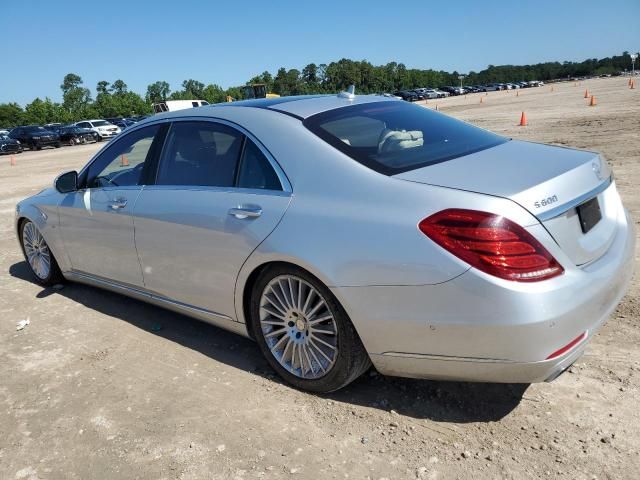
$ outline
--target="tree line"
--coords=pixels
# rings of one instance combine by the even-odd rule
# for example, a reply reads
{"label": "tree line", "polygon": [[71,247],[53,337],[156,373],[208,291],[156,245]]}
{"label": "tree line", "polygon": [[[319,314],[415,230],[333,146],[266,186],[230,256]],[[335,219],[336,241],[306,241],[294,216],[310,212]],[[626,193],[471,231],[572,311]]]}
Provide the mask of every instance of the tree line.
{"label": "tree line", "polygon": [[[0,128],[26,124],[67,123],[90,118],[101,118],[143,115],[152,113],[152,104],[163,100],[200,99],[213,103],[224,102],[228,97],[242,99],[242,87],[223,88],[216,84],[208,84],[192,79],[183,81],[180,89],[172,91],[167,81],[158,81],[148,85],[145,97],[131,91],[123,80],[118,79],[112,82],[104,80],[97,83],[95,99],[78,74],[68,73],[60,86],[62,93],[62,103],[55,102],[48,98],[37,98],[23,108],[15,102],[0,104]],[[250,79],[247,84],[264,83],[269,91],[283,96],[322,93],[334,93],[345,89],[351,84],[356,85],[356,93],[380,93],[420,87],[439,87],[447,85],[458,85],[460,73],[429,69],[409,69],[402,63],[393,62],[376,66],[365,60],[357,61],[344,59],[326,64],[308,64],[302,70],[279,68],[274,76],[267,71]],[[549,62],[530,65],[491,65],[479,72],[470,71],[465,75],[464,84],[470,85],[503,82],[558,79],[594,75],[613,74],[630,68],[631,60],[629,53],[625,51],[620,55],[598,59],[588,59],[581,62]]]}

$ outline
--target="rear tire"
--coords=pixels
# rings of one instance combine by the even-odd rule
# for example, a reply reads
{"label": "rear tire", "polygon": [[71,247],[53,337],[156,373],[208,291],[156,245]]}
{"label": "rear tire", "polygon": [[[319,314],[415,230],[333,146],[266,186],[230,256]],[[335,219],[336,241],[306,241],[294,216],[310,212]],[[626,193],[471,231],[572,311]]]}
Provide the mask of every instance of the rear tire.
{"label": "rear tire", "polygon": [[256,280],[251,296],[249,318],[250,327],[262,353],[271,366],[285,381],[299,389],[320,393],[327,393],[340,389],[355,380],[371,366],[370,360],[360,339],[345,311],[328,288],[308,272],[290,265],[274,265],[261,272]]}
{"label": "rear tire", "polygon": [[20,241],[25,259],[37,283],[43,286],[51,286],[62,282],[64,278],[53,254],[49,248],[41,233],[34,223],[29,220],[24,220],[20,226]]}

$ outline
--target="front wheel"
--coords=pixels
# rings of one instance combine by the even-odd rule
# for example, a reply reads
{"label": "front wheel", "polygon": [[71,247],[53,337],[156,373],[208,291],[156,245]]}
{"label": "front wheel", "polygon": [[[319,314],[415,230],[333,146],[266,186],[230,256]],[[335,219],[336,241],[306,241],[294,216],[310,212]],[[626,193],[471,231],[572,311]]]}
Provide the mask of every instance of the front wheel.
{"label": "front wheel", "polygon": [[63,278],[56,260],[49,248],[41,233],[33,222],[28,220],[21,223],[20,236],[24,255],[32,273],[38,283],[44,286],[50,286],[60,282]]}
{"label": "front wheel", "polygon": [[265,358],[281,377],[297,388],[322,393],[338,390],[353,381],[369,368],[370,360],[357,334],[346,313],[327,287],[307,272],[295,266],[271,266],[260,274],[252,292],[250,308],[250,320],[254,336]]}

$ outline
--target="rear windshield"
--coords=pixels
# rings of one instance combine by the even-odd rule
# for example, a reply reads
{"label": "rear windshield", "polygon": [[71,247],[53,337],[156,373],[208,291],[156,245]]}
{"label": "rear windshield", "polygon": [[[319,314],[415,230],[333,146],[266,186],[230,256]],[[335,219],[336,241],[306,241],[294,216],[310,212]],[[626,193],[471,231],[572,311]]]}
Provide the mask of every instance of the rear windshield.
{"label": "rear windshield", "polygon": [[94,127],[107,126],[111,126],[112,124],[106,121],[102,120],[97,120],[99,121],[93,121],[92,123]]}
{"label": "rear windshield", "polygon": [[509,140],[505,138],[421,106],[413,105],[403,101],[386,101],[351,106],[327,111],[307,118],[303,123],[309,130],[336,148],[360,163],[382,174],[393,175],[456,158],[495,146]]}

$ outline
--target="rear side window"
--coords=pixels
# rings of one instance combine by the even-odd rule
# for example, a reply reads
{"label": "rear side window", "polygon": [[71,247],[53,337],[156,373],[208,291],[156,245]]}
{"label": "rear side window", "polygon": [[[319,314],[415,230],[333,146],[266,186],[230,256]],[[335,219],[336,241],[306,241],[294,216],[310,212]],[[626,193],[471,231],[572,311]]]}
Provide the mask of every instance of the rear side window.
{"label": "rear side window", "polygon": [[362,164],[382,174],[392,175],[438,163],[486,149],[507,142],[505,138],[455,119],[432,111],[424,107],[397,101],[385,101],[351,106],[327,111],[307,118],[303,123],[308,129],[331,145]]}
{"label": "rear side window", "polygon": [[178,185],[232,187],[234,183],[243,137],[241,133],[225,125],[208,122],[175,122],[168,133],[157,176],[156,185]]}
{"label": "rear side window", "polygon": [[243,188],[275,190],[283,190],[279,178],[268,160],[261,151],[251,140],[247,139],[242,157],[238,181],[238,187]]}

